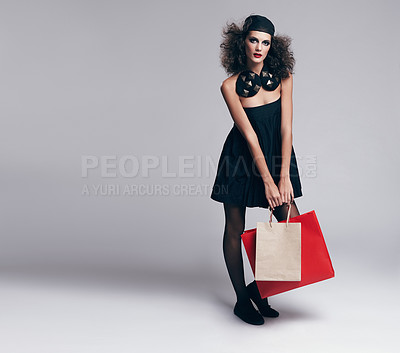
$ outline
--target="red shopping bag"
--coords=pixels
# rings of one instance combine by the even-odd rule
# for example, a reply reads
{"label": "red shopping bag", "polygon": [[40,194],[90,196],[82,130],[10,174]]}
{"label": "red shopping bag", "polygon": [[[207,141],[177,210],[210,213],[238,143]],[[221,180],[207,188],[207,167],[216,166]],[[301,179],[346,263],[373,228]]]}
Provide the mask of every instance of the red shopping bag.
{"label": "red shopping bag", "polygon": [[[301,222],[301,281],[256,281],[260,294],[262,298],[268,297],[297,288],[334,277],[334,270],[331,261],[315,211],[311,211],[289,219],[289,222]],[[256,228],[252,229],[246,230],[241,236],[253,273],[255,273],[255,260]],[[285,220],[280,222],[287,222]]]}

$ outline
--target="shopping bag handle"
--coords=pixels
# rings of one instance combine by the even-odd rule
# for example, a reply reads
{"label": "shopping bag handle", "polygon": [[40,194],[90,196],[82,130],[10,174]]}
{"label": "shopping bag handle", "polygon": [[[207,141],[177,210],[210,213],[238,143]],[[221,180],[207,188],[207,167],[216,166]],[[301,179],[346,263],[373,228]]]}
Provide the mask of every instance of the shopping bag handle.
{"label": "shopping bag handle", "polygon": [[[287,227],[291,211],[291,206],[293,202],[292,198],[291,201],[288,203],[287,204],[289,208],[288,210],[286,223],[286,227]],[[269,224],[271,228],[272,226],[272,217],[273,213],[270,204],[268,207],[270,211],[270,215]]]}

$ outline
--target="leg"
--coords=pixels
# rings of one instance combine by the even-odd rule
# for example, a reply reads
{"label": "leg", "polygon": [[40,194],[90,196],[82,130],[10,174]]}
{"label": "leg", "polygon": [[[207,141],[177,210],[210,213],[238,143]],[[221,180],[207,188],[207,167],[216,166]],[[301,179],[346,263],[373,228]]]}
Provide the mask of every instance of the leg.
{"label": "leg", "polygon": [[[287,219],[288,211],[289,208],[287,203],[285,203],[280,206],[275,207],[273,214],[277,220],[278,222]],[[289,216],[289,218],[291,218],[300,215],[299,211],[296,204],[294,200],[291,206],[291,212]]]}
{"label": "leg", "polygon": [[223,252],[225,261],[228,271],[237,299],[234,309],[234,313],[244,321],[250,324],[259,325],[264,323],[264,319],[255,309],[252,304],[245,284],[243,262],[241,246],[241,234],[243,233],[245,225],[245,215],[246,207],[233,205],[224,203],[225,219],[225,225],[223,241]]}
{"label": "leg", "polygon": [[246,207],[233,205],[224,203],[225,219],[225,225],[223,241],[223,248],[224,258],[233,287],[237,297],[237,302],[244,302],[249,300],[245,284],[243,262],[241,247],[241,234],[243,233],[245,225],[245,217]]}

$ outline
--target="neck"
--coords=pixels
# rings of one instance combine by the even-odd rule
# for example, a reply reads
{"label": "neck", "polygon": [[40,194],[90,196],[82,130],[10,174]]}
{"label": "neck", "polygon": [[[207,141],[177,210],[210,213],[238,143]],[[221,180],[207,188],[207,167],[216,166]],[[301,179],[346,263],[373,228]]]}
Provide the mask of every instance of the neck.
{"label": "neck", "polygon": [[247,68],[252,71],[260,75],[262,69],[264,65],[264,63],[263,62],[257,63],[251,62],[248,58],[247,63]]}

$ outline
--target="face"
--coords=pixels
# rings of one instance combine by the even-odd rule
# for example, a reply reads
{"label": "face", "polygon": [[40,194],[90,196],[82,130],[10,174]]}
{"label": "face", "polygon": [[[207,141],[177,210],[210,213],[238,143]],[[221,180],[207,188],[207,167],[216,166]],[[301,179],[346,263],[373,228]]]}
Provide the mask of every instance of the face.
{"label": "face", "polygon": [[258,31],[250,31],[246,37],[245,42],[245,50],[247,58],[252,62],[256,63],[263,62],[267,55],[270,48],[271,40],[271,35],[267,33]]}

